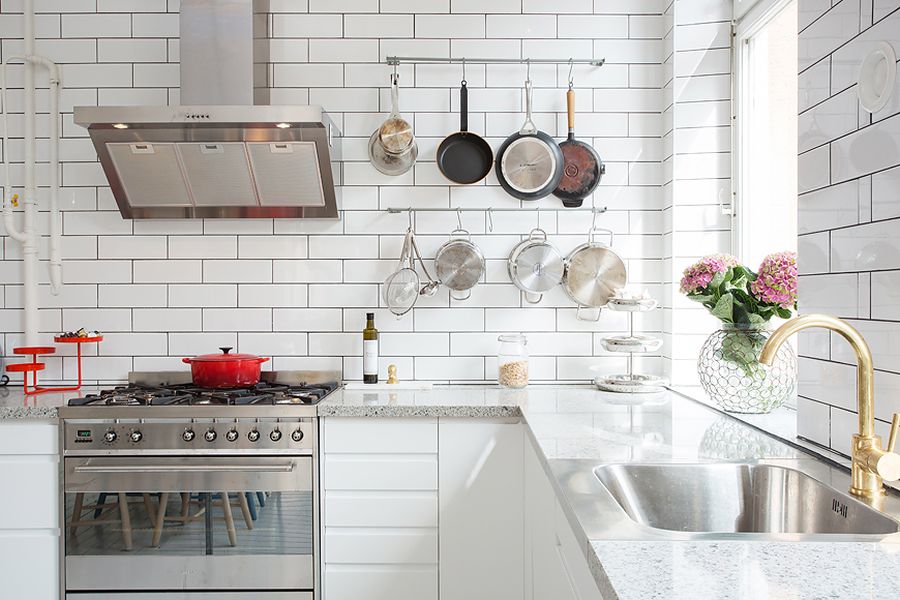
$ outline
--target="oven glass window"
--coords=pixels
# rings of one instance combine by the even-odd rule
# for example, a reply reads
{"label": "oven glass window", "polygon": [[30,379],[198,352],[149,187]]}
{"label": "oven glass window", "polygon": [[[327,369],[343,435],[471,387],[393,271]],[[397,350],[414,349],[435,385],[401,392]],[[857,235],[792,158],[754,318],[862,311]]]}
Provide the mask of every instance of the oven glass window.
{"label": "oven glass window", "polygon": [[215,555],[313,555],[313,500],[311,491],[211,491],[201,492],[72,492],[65,494],[65,546],[67,556],[118,555]]}

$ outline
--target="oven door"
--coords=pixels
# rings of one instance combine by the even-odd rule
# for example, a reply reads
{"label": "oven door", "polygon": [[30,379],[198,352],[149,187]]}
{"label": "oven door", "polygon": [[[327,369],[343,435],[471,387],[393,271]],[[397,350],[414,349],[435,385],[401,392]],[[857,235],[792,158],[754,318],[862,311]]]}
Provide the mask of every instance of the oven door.
{"label": "oven door", "polygon": [[315,584],[314,551],[316,519],[312,457],[308,456],[219,456],[195,457],[65,457],[64,500],[65,579],[67,591],[194,590],[312,590]]}

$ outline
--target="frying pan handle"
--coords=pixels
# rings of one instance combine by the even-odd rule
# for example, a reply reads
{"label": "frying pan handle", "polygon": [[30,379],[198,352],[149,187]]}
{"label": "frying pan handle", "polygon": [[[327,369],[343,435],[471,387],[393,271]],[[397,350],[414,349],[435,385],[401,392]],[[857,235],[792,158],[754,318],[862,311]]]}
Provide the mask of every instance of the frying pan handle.
{"label": "frying pan handle", "polygon": [[395,117],[399,116],[399,100],[398,77],[396,74],[392,74],[391,79],[391,111],[390,116]]}
{"label": "frying pan handle", "polygon": [[609,229],[603,228],[595,228],[590,229],[589,236],[589,244],[596,245],[594,241],[595,236],[602,234],[608,236],[608,243],[604,244],[608,247],[611,247],[613,243],[613,231]]}
{"label": "frying pan handle", "polygon": [[597,307],[592,310],[596,310],[596,315],[592,318],[587,318],[582,316],[582,309],[588,309],[593,307],[587,307],[579,305],[576,312],[576,319],[581,321],[598,322],[603,308]]}
{"label": "frying pan handle", "polygon": [[466,80],[461,81],[460,94],[460,132],[468,132],[468,92]]}
{"label": "frying pan handle", "polygon": [[574,90],[570,88],[566,93],[567,105],[567,119],[568,131],[570,135],[574,132],[575,102],[575,97]]}
{"label": "frying pan handle", "polygon": [[530,79],[527,79],[525,83],[526,109],[526,119],[519,133],[523,135],[532,135],[537,132],[537,128],[532,119],[532,83]]}

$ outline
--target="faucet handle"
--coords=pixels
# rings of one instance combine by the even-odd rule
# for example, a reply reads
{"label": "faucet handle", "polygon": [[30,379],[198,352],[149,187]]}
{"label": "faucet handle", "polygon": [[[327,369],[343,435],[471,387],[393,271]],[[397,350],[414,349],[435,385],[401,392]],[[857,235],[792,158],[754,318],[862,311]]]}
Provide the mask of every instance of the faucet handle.
{"label": "faucet handle", "polygon": [[900,432],[900,413],[894,413],[893,416],[889,437],[886,448],[886,452],[894,452],[898,436]]}

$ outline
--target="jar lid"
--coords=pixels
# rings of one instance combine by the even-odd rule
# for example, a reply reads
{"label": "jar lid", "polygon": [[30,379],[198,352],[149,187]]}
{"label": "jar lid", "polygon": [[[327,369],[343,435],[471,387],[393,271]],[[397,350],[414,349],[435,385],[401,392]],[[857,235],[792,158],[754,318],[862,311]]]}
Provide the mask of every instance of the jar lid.
{"label": "jar lid", "polygon": [[527,339],[525,335],[521,333],[516,333],[512,334],[502,334],[498,337],[498,341],[502,342],[515,343],[519,343],[525,345],[527,344]]}

